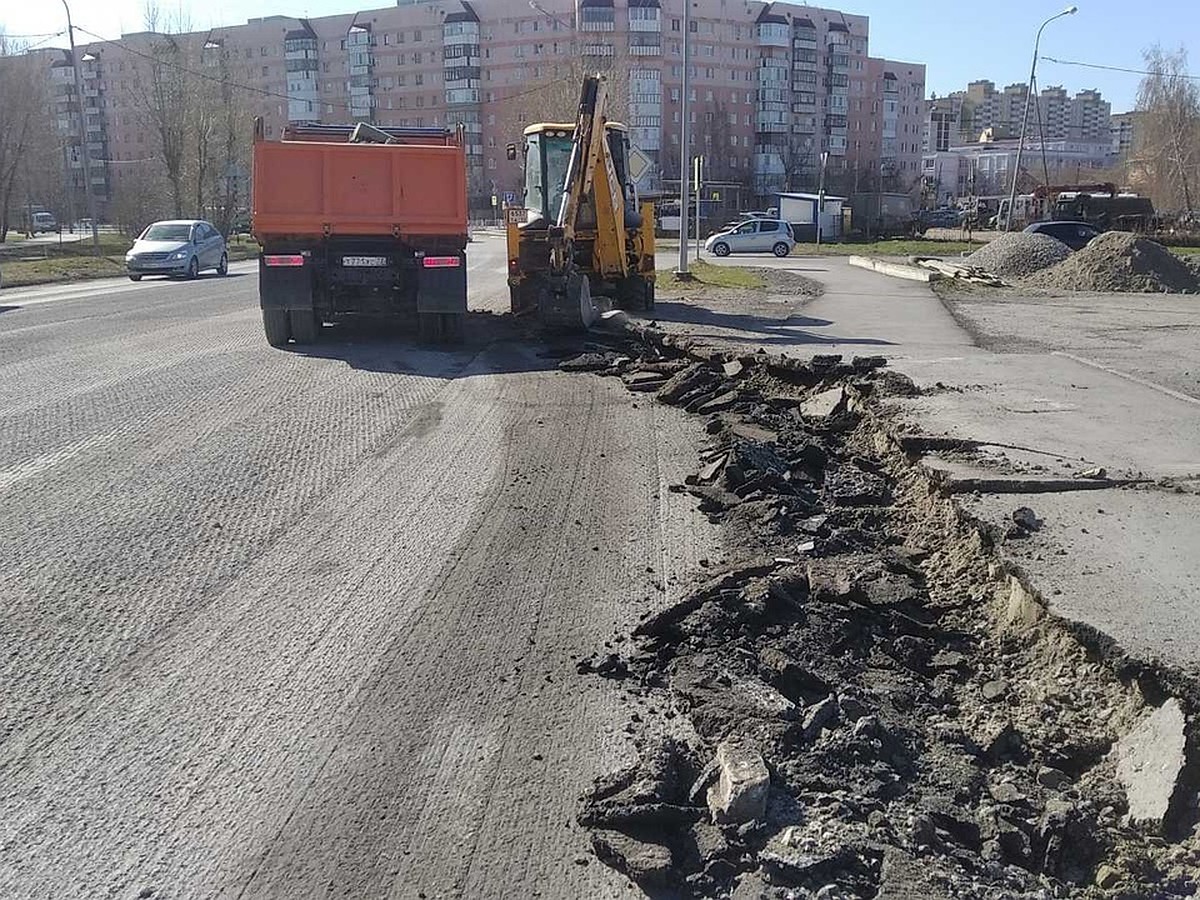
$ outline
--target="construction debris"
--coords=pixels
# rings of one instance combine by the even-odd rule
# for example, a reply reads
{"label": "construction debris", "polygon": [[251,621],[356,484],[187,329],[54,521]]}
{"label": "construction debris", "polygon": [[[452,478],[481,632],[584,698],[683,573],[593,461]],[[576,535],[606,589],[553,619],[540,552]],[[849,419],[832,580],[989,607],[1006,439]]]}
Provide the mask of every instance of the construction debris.
{"label": "construction debris", "polygon": [[1177,700],[1172,698],[1152,713],[1118,743],[1115,749],[1118,777],[1125,788],[1128,801],[1128,821],[1137,824],[1149,824],[1157,831],[1162,830],[1171,812],[1184,799],[1178,796],[1180,778],[1186,763],[1186,720]]}
{"label": "construction debris", "polygon": [[[1180,830],[1164,841],[1121,821],[1135,805],[1130,772],[1166,771],[1143,753],[1155,740],[1129,734],[1170,733],[1171,771],[1189,772],[1182,720],[1160,712],[1148,719],[1138,686],[1122,681],[1049,614],[1012,615],[1014,588],[985,536],[892,441],[871,409],[896,378],[885,370],[858,371],[832,358],[815,367],[766,355],[745,359],[735,381],[725,374],[725,357],[697,351],[658,391],[659,400],[693,411],[720,397],[724,410],[708,419],[711,441],[689,490],[712,520],[725,526],[726,558],[745,561],[717,573],[639,625],[621,646],[621,687],[639,711],[628,727],[641,758],[632,767],[601,777],[583,799],[578,821],[589,830],[597,856],[655,895],[755,898],[812,897],[934,897],[1027,898],[1092,896],[1098,885],[1119,886],[1123,897],[1190,897],[1200,886],[1200,841]],[[839,391],[822,402],[823,416],[797,415],[807,401]],[[580,672],[618,671],[603,655]]]}
{"label": "construction debris", "polygon": [[927,257],[913,257],[913,264],[936,272],[943,278],[995,287],[1004,287],[1005,283],[1002,279],[979,266]]}

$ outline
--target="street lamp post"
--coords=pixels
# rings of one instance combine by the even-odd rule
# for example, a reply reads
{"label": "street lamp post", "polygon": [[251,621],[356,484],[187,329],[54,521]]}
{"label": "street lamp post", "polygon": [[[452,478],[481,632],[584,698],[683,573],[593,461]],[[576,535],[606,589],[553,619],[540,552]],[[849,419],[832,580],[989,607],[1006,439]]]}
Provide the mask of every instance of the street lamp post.
{"label": "street lamp post", "polygon": [[825,185],[826,169],[829,156],[829,151],[822,151],[820,155],[820,165],[817,209],[815,218],[816,220],[816,246],[819,251],[821,243],[821,234],[823,210],[825,202]]}
{"label": "street lamp post", "polygon": [[689,168],[691,163],[689,116],[690,8],[692,0],[684,0],[683,6],[682,37],[683,44],[682,53],[681,144],[679,153],[680,169],[680,246],[678,266],[676,274],[685,279],[689,276],[688,269],[688,222],[689,190]]}
{"label": "street lamp post", "polygon": [[1008,210],[1005,222],[1005,231],[1010,231],[1014,213],[1017,184],[1022,158],[1033,85],[1036,77],[1036,71],[1041,35],[1047,25],[1059,18],[1075,14],[1078,10],[1077,6],[1073,5],[1043,21],[1036,34],[1030,76],[1027,89],[1017,152],[1012,176]]}
{"label": "street lamp post", "polygon": [[74,89],[78,105],[79,133],[84,171],[84,186],[91,226],[93,247],[93,252],[99,256],[98,226],[95,199],[91,182],[91,158],[86,133],[86,124],[84,110],[84,99],[82,91],[82,84],[75,44],[70,10],[67,0],[62,0],[67,15],[69,43],[73,75]]}

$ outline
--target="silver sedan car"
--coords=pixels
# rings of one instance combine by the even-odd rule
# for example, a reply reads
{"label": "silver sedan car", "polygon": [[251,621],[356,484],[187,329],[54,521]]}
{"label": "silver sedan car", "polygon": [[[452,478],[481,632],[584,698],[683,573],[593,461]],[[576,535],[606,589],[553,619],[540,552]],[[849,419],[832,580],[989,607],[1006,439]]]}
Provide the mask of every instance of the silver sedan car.
{"label": "silver sedan car", "polygon": [[177,277],[196,278],[201,271],[212,270],[222,276],[228,273],[228,256],[224,238],[211,223],[201,220],[170,220],[152,223],[138,238],[126,255],[126,267],[130,279],[139,282],[144,275],[163,275]]}
{"label": "silver sedan car", "polygon": [[705,250],[721,258],[733,253],[748,252],[771,252],[778,257],[787,257],[796,243],[789,223],[775,219],[753,218],[742,222],[709,237],[705,243]]}

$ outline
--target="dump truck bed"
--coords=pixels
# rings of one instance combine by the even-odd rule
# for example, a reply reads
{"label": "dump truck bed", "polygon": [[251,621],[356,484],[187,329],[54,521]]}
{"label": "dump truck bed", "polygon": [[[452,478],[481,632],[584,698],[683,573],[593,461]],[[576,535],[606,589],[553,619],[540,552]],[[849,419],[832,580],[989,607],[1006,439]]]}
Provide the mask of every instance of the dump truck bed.
{"label": "dump truck bed", "polygon": [[466,173],[464,149],[458,145],[339,143],[305,140],[255,141],[253,153],[253,232],[261,243],[278,237],[323,236],[389,236],[417,242],[422,238],[467,238]]}

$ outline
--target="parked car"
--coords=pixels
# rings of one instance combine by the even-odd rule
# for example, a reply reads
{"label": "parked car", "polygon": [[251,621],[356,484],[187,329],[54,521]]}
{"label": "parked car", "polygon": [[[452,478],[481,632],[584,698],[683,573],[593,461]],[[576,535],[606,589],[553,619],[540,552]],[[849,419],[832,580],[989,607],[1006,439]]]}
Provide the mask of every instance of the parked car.
{"label": "parked car", "polygon": [[705,243],[704,248],[718,257],[724,257],[731,253],[754,252],[772,252],[778,257],[787,257],[796,243],[789,223],[776,219],[767,219],[755,218],[740,223],[732,228],[710,236]]}
{"label": "parked car", "polygon": [[54,215],[48,212],[33,212],[31,219],[31,230],[33,234],[58,232],[60,230]]}
{"label": "parked car", "polygon": [[917,213],[916,221],[918,228],[922,230],[929,228],[954,228],[961,227],[965,217],[963,211],[946,207],[943,207],[931,210],[923,210]]}
{"label": "parked car", "polygon": [[149,274],[194,278],[202,271],[213,270],[222,277],[228,272],[228,255],[224,238],[211,223],[200,220],[170,220],[153,223],[140,235],[126,255],[126,266],[130,280],[137,281]]}
{"label": "parked car", "polygon": [[1100,229],[1086,222],[1072,221],[1045,221],[1031,224],[1023,230],[1027,233],[1039,233],[1058,239],[1073,250],[1080,250],[1101,233]]}

